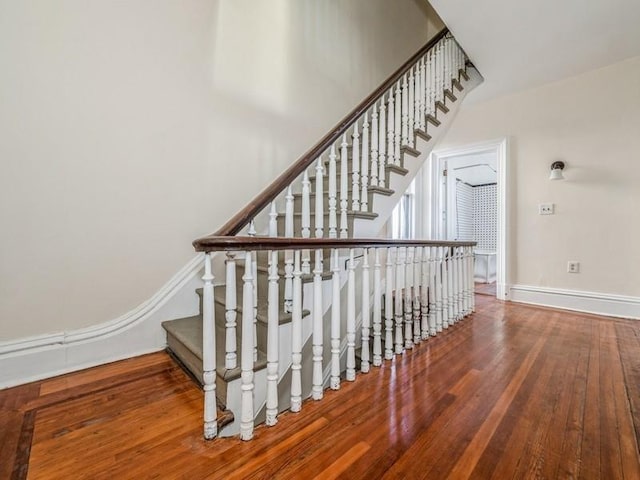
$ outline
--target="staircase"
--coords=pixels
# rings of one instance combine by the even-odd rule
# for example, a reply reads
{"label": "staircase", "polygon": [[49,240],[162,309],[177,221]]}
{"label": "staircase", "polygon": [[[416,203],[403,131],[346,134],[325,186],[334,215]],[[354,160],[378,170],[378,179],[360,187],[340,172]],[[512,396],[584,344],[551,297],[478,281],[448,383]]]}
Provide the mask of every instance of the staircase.
{"label": "staircase", "polygon": [[[198,291],[201,312],[196,316],[163,322],[169,351],[205,389],[205,437],[237,435],[250,440],[255,423],[276,424],[278,414],[284,410],[299,411],[304,398],[321,399],[324,388],[338,388],[342,377],[355,380],[356,344],[360,345],[357,356],[363,372],[401,353],[467,316],[473,309],[470,243],[413,241],[395,242],[378,237],[403,193],[451,122],[464,96],[482,80],[453,38],[445,29],[402,67],[331,132],[215,235],[193,242],[197,250],[205,252],[204,287]],[[214,406],[230,409],[236,419],[219,432]],[[213,285],[213,272],[224,272],[224,283]]]}

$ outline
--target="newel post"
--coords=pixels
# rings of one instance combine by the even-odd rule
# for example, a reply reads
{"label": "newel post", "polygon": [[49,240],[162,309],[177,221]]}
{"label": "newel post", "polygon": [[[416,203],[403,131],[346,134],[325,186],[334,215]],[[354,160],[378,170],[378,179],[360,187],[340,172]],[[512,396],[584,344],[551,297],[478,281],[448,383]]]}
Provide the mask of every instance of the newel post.
{"label": "newel post", "polygon": [[215,323],[214,294],[211,253],[206,253],[205,256],[203,282],[204,280],[203,293],[203,363],[204,417],[204,435],[205,439],[214,439],[217,435],[216,379]]}

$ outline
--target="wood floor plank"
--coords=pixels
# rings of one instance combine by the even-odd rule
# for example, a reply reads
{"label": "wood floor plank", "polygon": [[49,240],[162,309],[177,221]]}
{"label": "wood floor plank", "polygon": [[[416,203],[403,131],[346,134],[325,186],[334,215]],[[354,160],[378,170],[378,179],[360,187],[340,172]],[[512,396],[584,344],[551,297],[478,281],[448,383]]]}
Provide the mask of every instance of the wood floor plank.
{"label": "wood floor plank", "polygon": [[202,437],[202,392],[165,353],[154,354],[0,392],[0,478],[66,479],[71,478],[204,478],[281,479],[317,478],[374,479],[381,478],[436,479],[459,478],[640,478],[638,443],[640,428],[640,323],[498,301],[488,296],[478,296],[476,314],[353,382],[345,382],[340,391],[326,391],[323,401],[304,401],[302,412],[281,414],[277,427],[258,427],[251,443],[234,438],[205,441]]}
{"label": "wood floor plank", "polygon": [[415,458],[438,458],[437,462],[424,465],[418,478],[446,478],[456,461],[490,412],[493,405],[507,386],[516,371],[524,361],[538,339],[521,331],[522,337],[529,337],[525,341],[526,348],[512,350],[503,345],[493,356],[493,361],[485,366],[484,373],[477,384],[470,384],[468,390],[458,396],[449,409],[430,424],[421,430],[420,435],[402,454],[385,475],[390,479],[410,475],[415,466]]}
{"label": "wood floor plank", "polygon": [[636,450],[640,444],[640,329],[631,324],[619,322],[615,324],[619,355],[619,360],[622,367],[623,378],[622,382],[625,388],[625,392],[628,403],[630,407],[630,413],[635,436]]}
{"label": "wood floor plank", "polygon": [[468,477],[472,472],[503,417],[513,399],[547,340],[548,335],[552,330],[553,324],[550,324],[545,331],[540,339],[538,339],[523,361],[506,388],[492,409],[487,418],[475,435],[456,464],[451,473],[452,476],[461,478]]}
{"label": "wood floor plank", "polygon": [[610,411],[612,425],[615,424],[615,431],[618,437],[619,445],[620,464],[623,478],[628,479],[640,479],[640,466],[637,461],[638,451],[638,445],[634,434],[633,419],[631,412],[631,408],[624,382],[624,375],[616,332],[615,325],[611,323],[606,325],[608,335],[605,344],[607,348],[607,355],[610,361],[610,368],[609,372],[610,388],[609,394],[613,397],[613,407]]}
{"label": "wood floor plank", "polygon": [[589,344],[588,333],[592,320],[587,318],[576,319],[578,331],[573,332],[573,355],[565,360],[573,363],[576,367],[573,373],[573,377],[567,380],[570,387],[568,394],[568,412],[564,428],[565,435],[561,436],[557,435],[552,438],[561,439],[561,444],[558,450],[559,461],[551,478],[577,478],[579,470],[579,460],[581,456],[581,440],[583,432],[583,423],[587,384],[587,376],[589,353]]}
{"label": "wood floor plank", "polygon": [[[531,401],[552,385],[553,377],[557,362],[549,361],[549,354],[553,347],[552,341],[548,341],[533,365],[484,450],[469,478],[482,479],[500,479],[511,476],[520,463],[528,444],[529,436],[539,419],[541,411],[539,402]],[[504,450],[504,445],[509,445],[508,449]],[[553,329],[551,336],[557,331]],[[500,458],[499,463],[494,460]]]}

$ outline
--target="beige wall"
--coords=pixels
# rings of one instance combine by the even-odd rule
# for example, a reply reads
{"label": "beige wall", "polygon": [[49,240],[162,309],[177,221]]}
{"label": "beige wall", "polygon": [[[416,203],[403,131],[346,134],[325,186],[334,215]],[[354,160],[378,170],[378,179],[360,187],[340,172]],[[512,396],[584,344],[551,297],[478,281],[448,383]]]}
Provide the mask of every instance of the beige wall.
{"label": "beige wall", "polygon": [[424,0],[269,0],[143,0],[89,2],[83,0],[29,1],[0,0],[0,162],[0,340],[77,328],[110,320],[141,304],[194,256],[190,241],[219,227],[317,140],[441,27],[427,18],[428,8]]}
{"label": "beige wall", "polygon": [[[509,201],[512,211],[509,228],[512,245],[510,259],[511,284],[518,284],[634,296],[640,296],[640,249],[637,244],[640,233],[640,56],[632,59],[539,88],[469,106],[462,109],[440,147],[451,147],[508,136],[510,141],[511,191]],[[550,163],[557,159],[566,161],[565,181],[548,181]],[[538,216],[538,203],[555,203],[556,215]],[[568,260],[581,261],[581,274],[567,274],[566,269]]]}

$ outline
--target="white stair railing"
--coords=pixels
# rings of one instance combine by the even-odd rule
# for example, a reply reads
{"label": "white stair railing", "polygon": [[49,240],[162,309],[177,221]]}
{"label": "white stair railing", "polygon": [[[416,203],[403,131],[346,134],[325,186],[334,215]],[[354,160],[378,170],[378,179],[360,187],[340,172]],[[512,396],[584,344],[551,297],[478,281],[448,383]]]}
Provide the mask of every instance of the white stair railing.
{"label": "white stair railing", "polygon": [[[365,372],[448,327],[474,310],[472,267],[473,255],[459,245],[426,244],[381,246],[373,251],[363,250],[357,244],[347,250],[332,248],[330,258],[323,258],[324,244],[305,244],[305,249],[292,242],[290,248],[274,247],[267,257],[267,330],[266,424],[276,425],[278,409],[278,334],[280,314],[291,314],[291,411],[300,411],[302,400],[302,278],[311,276],[313,281],[312,320],[312,397],[320,400],[324,386],[322,363],[324,348],[330,348],[331,373],[328,385],[337,389],[340,385],[341,332],[346,332],[346,376],[349,381],[356,377],[355,350],[362,347],[360,371]],[[426,133],[429,121],[437,123],[438,107],[466,75],[467,57],[451,35],[443,31],[357,108],[351,115],[246,208],[208,239],[236,236],[244,231],[258,242],[264,238],[256,235],[255,225],[267,225],[268,236],[309,241],[340,238],[345,241],[354,236],[353,217],[372,211],[371,190],[387,189],[390,169],[402,166],[404,147],[416,147],[416,133]],[[226,291],[224,297],[224,368],[241,370],[242,407],[240,434],[245,441],[252,437],[253,417],[254,365],[258,358],[257,323],[260,300],[257,249],[221,248],[218,244],[202,251],[226,251]],[[212,399],[215,395],[215,344],[209,337],[215,333],[215,307],[203,304],[203,363],[205,394],[205,437],[215,437],[215,410],[211,411]],[[330,345],[323,345],[323,276],[325,268],[332,273]],[[214,302],[210,253],[206,257],[203,303]],[[347,309],[340,310],[341,281],[346,277]],[[362,273],[361,304],[355,304],[356,276]],[[244,267],[241,288],[236,288],[238,276],[235,269]],[[356,319],[363,316],[360,329],[356,336]],[[240,293],[242,297],[242,319],[238,318]],[[285,207],[279,214],[277,205]],[[346,270],[341,268],[347,257]]]}
{"label": "white stair railing", "polygon": [[[278,366],[279,350],[277,329],[278,315],[283,305],[278,297],[278,269],[281,265],[278,250],[291,251],[294,257],[292,299],[290,411],[299,412],[303,407],[302,376],[302,331],[303,313],[301,255],[304,250],[314,251],[312,335],[312,379],[311,398],[321,401],[325,388],[340,389],[340,345],[346,340],[346,381],[356,381],[358,371],[366,373],[382,364],[381,326],[382,312],[382,281],[385,285],[385,318],[389,319],[391,302],[395,301],[396,328],[395,351],[388,348],[391,338],[388,319],[385,352],[386,361],[417,347],[429,337],[427,322],[434,305],[429,299],[434,286],[431,261],[424,261],[427,250],[434,248],[442,254],[439,273],[442,285],[452,284],[451,280],[462,272],[459,283],[461,299],[472,299],[473,242],[440,242],[373,239],[296,239],[264,237],[221,237],[209,236],[194,242],[197,249],[206,252],[203,301],[205,388],[205,438],[216,437],[215,382],[215,355],[213,279],[211,272],[211,252],[222,250],[233,253],[244,260],[240,364],[241,368],[241,396],[240,439],[251,440],[255,426],[255,390],[253,316],[255,302],[253,273],[254,251],[269,251],[269,286],[266,300],[258,297],[257,302],[266,302],[268,313],[266,426],[277,424],[278,406]],[[331,340],[329,350],[331,375],[326,383],[323,375],[325,348],[323,341],[322,303],[323,252],[320,247],[330,250],[332,262]],[[443,324],[452,325],[473,312],[473,305],[469,302],[469,308],[455,318],[449,310],[443,310]],[[347,274],[346,314],[340,312],[340,276]],[[374,257],[374,290],[370,290],[370,257]],[[387,258],[387,273],[384,280],[381,275],[381,255]],[[356,310],[361,312],[361,336],[356,335]],[[362,289],[359,306],[355,288],[359,278]],[[460,269],[453,259],[464,260],[467,268]],[[395,253],[395,273],[392,267],[391,255]],[[341,262],[341,252],[346,255],[346,262]],[[369,328],[373,320],[373,338]]]}

